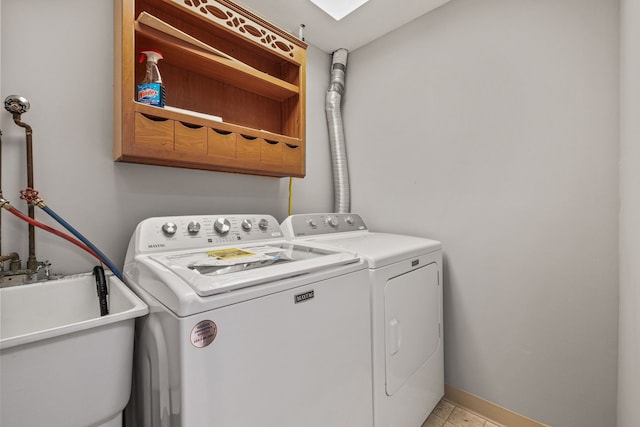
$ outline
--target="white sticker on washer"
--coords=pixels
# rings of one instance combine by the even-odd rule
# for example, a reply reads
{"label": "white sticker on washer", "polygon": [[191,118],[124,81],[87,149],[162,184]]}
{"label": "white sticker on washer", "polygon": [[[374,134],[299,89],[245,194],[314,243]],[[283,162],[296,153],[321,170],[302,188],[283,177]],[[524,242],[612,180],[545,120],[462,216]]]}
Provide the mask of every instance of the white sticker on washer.
{"label": "white sticker on washer", "polygon": [[202,348],[207,346],[213,342],[216,337],[217,333],[217,326],[213,321],[209,320],[204,320],[197,323],[192,329],[190,336],[191,341],[192,345],[198,348]]}

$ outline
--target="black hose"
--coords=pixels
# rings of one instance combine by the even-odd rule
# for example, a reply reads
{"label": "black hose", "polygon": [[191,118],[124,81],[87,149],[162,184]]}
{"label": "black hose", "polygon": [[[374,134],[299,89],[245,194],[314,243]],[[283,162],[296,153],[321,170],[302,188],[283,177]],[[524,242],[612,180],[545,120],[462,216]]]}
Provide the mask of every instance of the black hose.
{"label": "black hose", "polygon": [[99,302],[101,317],[109,314],[108,300],[107,299],[108,291],[106,279],[104,272],[103,266],[94,266],[93,273],[95,276],[97,291]]}

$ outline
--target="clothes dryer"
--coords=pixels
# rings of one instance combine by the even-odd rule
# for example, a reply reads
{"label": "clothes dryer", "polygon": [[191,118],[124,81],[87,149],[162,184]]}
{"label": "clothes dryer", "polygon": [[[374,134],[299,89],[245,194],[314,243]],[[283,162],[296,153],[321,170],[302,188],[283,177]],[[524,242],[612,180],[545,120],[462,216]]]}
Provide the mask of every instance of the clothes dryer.
{"label": "clothes dryer", "polygon": [[372,366],[374,427],[420,427],[444,394],[442,255],[441,242],[417,237],[369,231],[361,217],[355,214],[301,214],[288,217],[281,225],[286,236],[290,241],[312,243],[337,250],[347,250],[358,254],[368,262],[372,315]]}
{"label": "clothes dryer", "polygon": [[142,221],[135,230],[127,252],[124,269],[125,282],[150,306],[150,313],[136,324],[135,380],[130,410],[138,427],[372,427],[371,338],[367,265],[356,255],[342,250],[319,247],[311,243],[286,241],[276,220],[267,215],[153,217]]}

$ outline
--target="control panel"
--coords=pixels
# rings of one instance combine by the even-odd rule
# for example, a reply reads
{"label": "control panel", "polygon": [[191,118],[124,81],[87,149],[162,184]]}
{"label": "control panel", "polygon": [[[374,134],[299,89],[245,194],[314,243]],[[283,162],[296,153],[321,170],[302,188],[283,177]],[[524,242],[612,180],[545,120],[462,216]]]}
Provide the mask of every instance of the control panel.
{"label": "control panel", "polygon": [[325,213],[321,214],[303,214],[293,215],[287,218],[282,224],[283,231],[288,238],[348,232],[361,231],[366,231],[367,227],[362,219],[358,214],[348,213]]}
{"label": "control panel", "polygon": [[275,218],[269,215],[206,215],[202,216],[160,217],[148,218],[140,223],[136,231],[136,244],[138,253],[147,252],[161,252],[175,250],[193,249],[224,245],[228,246],[238,242],[247,242],[283,238],[283,234],[279,225]]}

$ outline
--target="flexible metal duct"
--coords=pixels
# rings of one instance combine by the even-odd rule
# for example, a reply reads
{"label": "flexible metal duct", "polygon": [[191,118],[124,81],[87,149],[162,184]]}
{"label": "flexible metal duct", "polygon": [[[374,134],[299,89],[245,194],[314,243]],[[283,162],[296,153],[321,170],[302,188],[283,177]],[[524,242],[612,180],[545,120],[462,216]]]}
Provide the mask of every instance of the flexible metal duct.
{"label": "flexible metal duct", "polygon": [[334,184],[334,212],[339,213],[346,213],[350,212],[350,197],[349,178],[345,139],[341,109],[341,101],[345,88],[345,83],[346,67],[348,51],[345,49],[338,49],[333,54],[331,69],[330,86],[327,92],[325,106],[331,152]]}

